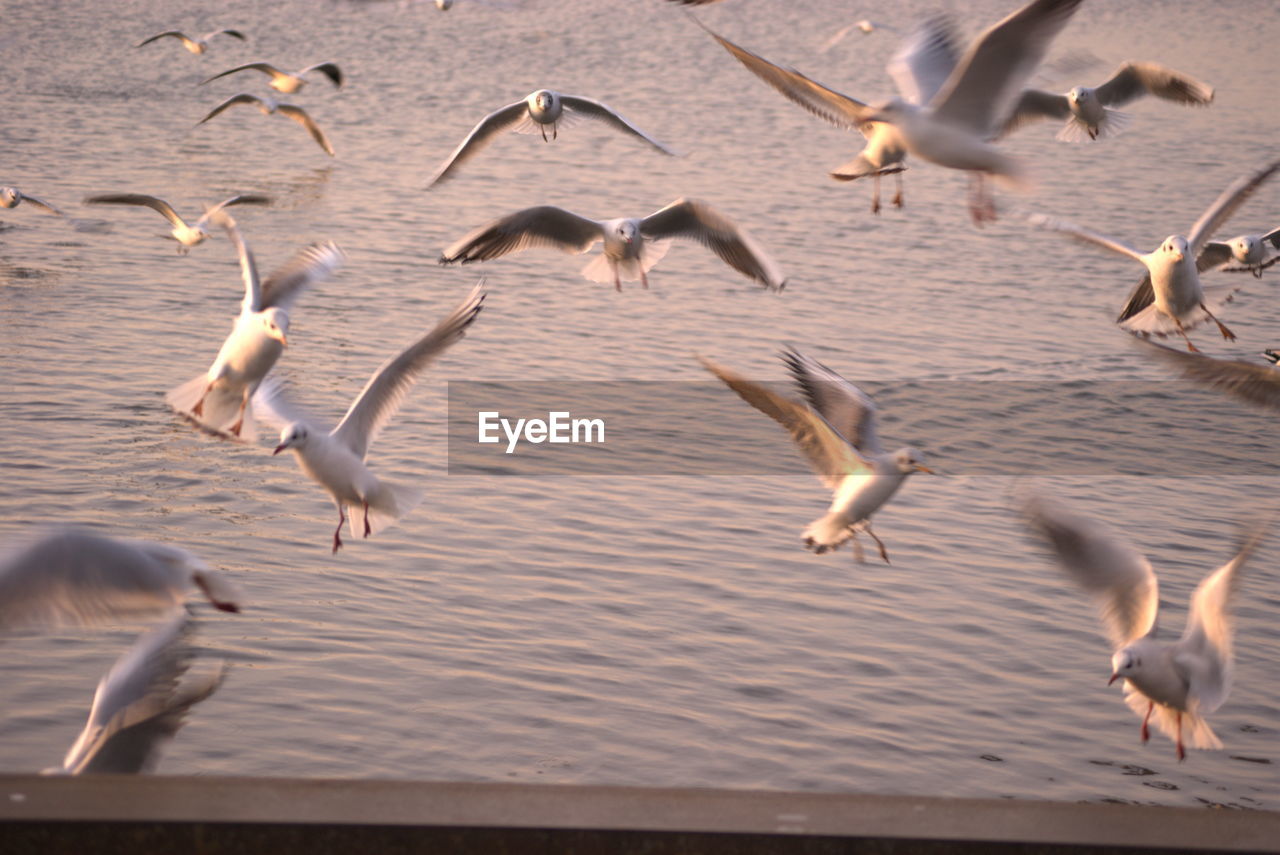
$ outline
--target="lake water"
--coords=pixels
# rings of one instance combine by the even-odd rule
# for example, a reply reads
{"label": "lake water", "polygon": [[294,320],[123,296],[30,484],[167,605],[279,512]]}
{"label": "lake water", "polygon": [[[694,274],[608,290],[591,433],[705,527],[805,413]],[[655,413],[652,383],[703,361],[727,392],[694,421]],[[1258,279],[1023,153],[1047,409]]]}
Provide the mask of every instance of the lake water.
{"label": "lake water", "polygon": [[[979,231],[967,219],[964,176],[917,162],[905,174],[906,208],[872,215],[865,183],[836,184],[825,173],[854,156],[861,138],[813,119],[752,77],[678,10],[659,0],[532,0],[513,6],[293,1],[204,3],[2,2],[0,179],[67,209],[79,229],[25,206],[0,213],[0,543],[22,539],[34,525],[68,522],[184,546],[242,581],[251,603],[239,617],[199,608],[202,651],[236,663],[222,691],[198,708],[160,765],[162,773],[701,786],[1280,808],[1280,576],[1275,538],[1257,557],[1240,591],[1235,689],[1211,721],[1227,748],[1178,761],[1164,737],[1140,745],[1137,721],[1107,682],[1109,652],[1088,601],[1021,529],[1010,494],[1030,480],[1125,530],[1160,573],[1167,629],[1179,633],[1193,586],[1229,556],[1236,522],[1275,501],[1279,472],[1265,418],[1237,403],[1174,383],[1110,322],[1139,273],[1134,263],[1027,227],[1025,213],[1062,215],[1146,250],[1188,227],[1227,184],[1275,155],[1278,22],[1271,2],[1086,3],[1056,43],[1053,57],[1092,54],[1097,63],[1052,88],[1099,82],[1123,59],[1157,60],[1215,85],[1216,103],[1204,110],[1142,100],[1125,135],[1093,145],[1062,145],[1049,123],[1024,130],[1006,144],[1034,170],[1034,192],[1000,196],[1001,221]],[[916,444],[945,476],[915,476],[876,519],[894,564],[804,552],[798,534],[828,499],[776,427],[724,389],[720,402],[777,439],[765,466],[564,475],[450,473],[448,382],[707,381],[696,352],[764,381],[786,379],[775,351],[790,342],[876,392],[889,445]],[[345,270],[298,301],[280,370],[323,422],[334,423],[380,361],[427,329],[484,274],[490,297],[472,332],[424,375],[369,457],[379,475],[428,489],[425,502],[393,530],[330,555],[334,506],[289,458],[197,434],[165,408],[163,392],[209,366],[242,296],[235,256],[222,235],[182,257],[149,210],[80,207],[87,193],[159,194],[186,213],[235,192],[269,192],[275,205],[236,213],[246,238],[267,270],[310,241],[334,239],[350,254]],[[597,219],[649,213],[682,195],[706,200],[747,228],[791,277],[780,295],[755,287],[695,244],[675,243],[646,290],[595,285],[578,275],[585,260],[543,250],[464,268],[437,266],[438,251],[474,225],[525,206],[554,203]],[[56,764],[82,725],[94,685],[141,625],[6,637],[0,712],[0,768],[21,772]],[[873,100],[892,93],[883,69],[897,34],[853,35],[825,55],[816,46],[864,10],[818,0],[730,0],[700,13],[722,35],[852,95]],[[553,144],[514,134],[499,139],[446,184],[425,192],[425,180],[482,115],[542,87],[599,98],[686,156],[671,159],[602,126],[567,127]],[[350,77],[340,92],[319,78],[297,96],[333,140],[331,160],[294,124],[240,107],[195,128],[208,109],[237,91],[267,92],[254,72],[195,86],[218,70],[261,59],[292,69],[332,58]],[[1240,337],[1230,345],[1203,327],[1191,335],[1210,354],[1246,358],[1279,343],[1275,270],[1246,286],[1221,317]],[[1280,184],[1273,182],[1237,213],[1224,236],[1276,227]],[[1091,419],[1116,405],[1147,450],[1119,460]],[[173,40],[133,48],[153,32],[242,28],[195,57]],[[1013,2],[951,3],[968,36],[1009,12]],[[882,11],[903,30],[936,6],[909,0]],[[1041,389],[1031,416],[1002,402],[1015,381]],[[700,460],[698,439],[682,434],[674,459]],[[919,405],[925,390],[950,390],[936,407]],[[1002,442],[1026,468],[1000,467]],[[1053,408],[1055,383],[1075,406]],[[1165,430],[1194,441],[1166,445]]]}

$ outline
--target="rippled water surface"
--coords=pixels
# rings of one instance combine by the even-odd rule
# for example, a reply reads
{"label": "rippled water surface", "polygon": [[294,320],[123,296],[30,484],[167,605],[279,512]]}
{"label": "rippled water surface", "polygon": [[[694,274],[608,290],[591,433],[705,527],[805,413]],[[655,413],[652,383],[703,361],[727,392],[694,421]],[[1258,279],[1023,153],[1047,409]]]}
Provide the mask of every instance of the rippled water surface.
{"label": "rippled water surface", "polygon": [[[0,2],[0,179],[66,208],[78,228],[23,206],[0,214],[0,540],[15,541],[36,524],[66,521],[183,545],[241,580],[252,601],[242,616],[200,614],[203,651],[236,663],[228,683],[195,714],[162,763],[162,772],[706,786],[1280,807],[1280,570],[1275,543],[1262,551],[1240,591],[1236,687],[1212,722],[1227,747],[1176,762],[1167,739],[1139,744],[1138,722],[1106,684],[1109,656],[1088,602],[1025,535],[1010,508],[1017,477],[982,473],[968,452],[1048,450],[1031,476],[1127,531],[1160,572],[1167,628],[1180,633],[1190,591],[1229,554],[1235,521],[1275,499],[1278,469],[1256,414],[1210,394],[1179,394],[1166,375],[1109,322],[1137,277],[1134,263],[1028,228],[1022,215],[1037,210],[1073,219],[1146,250],[1189,226],[1224,186],[1276,153],[1277,20],[1270,2],[1085,3],[1052,54],[1096,57],[1078,79],[1042,78],[1052,88],[1102,80],[1121,59],[1154,59],[1213,83],[1218,97],[1208,110],[1139,101],[1127,134],[1092,146],[1056,143],[1051,125],[1028,128],[1007,144],[1035,170],[1033,193],[1000,196],[1003,219],[982,231],[967,220],[964,177],[916,162],[906,174],[906,208],[870,214],[868,187],[826,178],[861,142],[797,109],[748,74],[679,11],[658,0],[532,0],[507,8],[462,0],[447,14],[427,3],[294,1],[205,3]],[[695,351],[762,379],[784,379],[776,348],[794,342],[850,378],[876,384],[890,444],[917,444],[946,477],[915,477],[876,519],[893,565],[804,552],[798,534],[827,498],[798,455],[757,475],[521,477],[447,474],[447,381],[706,380]],[[116,190],[160,194],[185,212],[239,190],[271,193],[276,204],[236,214],[263,267],[275,266],[306,242],[333,238],[350,254],[346,269],[299,301],[280,368],[322,420],[336,420],[372,370],[487,276],[490,300],[470,336],[427,372],[370,456],[381,475],[428,488],[427,500],[395,529],[330,556],[333,505],[285,456],[196,434],[165,408],[164,391],[206,369],[238,309],[240,282],[230,243],[220,237],[181,257],[150,210],[80,207],[83,195]],[[470,227],[523,206],[554,203],[596,218],[646,214],[682,195],[705,199],[749,229],[791,277],[783,294],[765,293],[694,244],[676,244],[651,276],[651,290],[593,285],[580,277],[581,259],[541,250],[465,269],[437,266],[438,251]],[[0,768],[31,771],[56,763],[79,730],[96,680],[141,628],[136,626],[4,638]],[[894,33],[852,37],[824,55],[816,46],[863,9],[817,0],[730,0],[700,14],[723,35],[861,98],[887,97]],[[982,380],[1059,381],[1093,413],[1104,381],[1131,381],[1124,406],[1150,414],[1150,476],[1091,466],[1070,420],[1026,418],[983,403]],[[601,126],[568,127],[553,144],[514,134],[499,139],[447,184],[424,192],[427,177],[482,115],[541,86],[600,98],[685,156],[671,159]],[[331,160],[293,124],[243,108],[194,127],[212,106],[237,91],[266,92],[257,73],[195,85],[231,65],[262,59],[292,68],[336,59],[350,76],[341,92],[318,79],[296,97],[328,132],[338,154]],[[1192,334],[1212,354],[1246,358],[1279,342],[1274,270],[1223,312],[1239,341]],[[197,58],[170,40],[134,49],[155,31],[241,27],[250,42],[219,41]],[[1271,185],[1236,214],[1227,235],[1277,226],[1280,185]],[[930,415],[909,400],[910,390],[954,379],[973,392]],[[1202,425],[1203,452],[1181,444],[1162,478],[1160,426]],[[951,3],[969,35],[1008,12],[1011,1]],[[883,11],[905,30],[935,4],[907,0]]]}

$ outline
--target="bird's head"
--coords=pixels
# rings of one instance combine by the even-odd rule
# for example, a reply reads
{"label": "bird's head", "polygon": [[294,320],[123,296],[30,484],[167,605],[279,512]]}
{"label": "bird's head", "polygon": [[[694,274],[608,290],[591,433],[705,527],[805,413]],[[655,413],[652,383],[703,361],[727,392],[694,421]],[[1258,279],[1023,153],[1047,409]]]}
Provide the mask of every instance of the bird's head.
{"label": "bird's head", "polygon": [[1261,244],[1255,236],[1240,236],[1228,242],[1234,258],[1241,263],[1249,264],[1251,258],[1261,258]]}
{"label": "bird's head", "polygon": [[8,186],[0,187],[0,207],[9,208],[15,208],[21,198],[21,193],[14,187]]}
{"label": "bird's head", "polygon": [[636,223],[631,220],[623,220],[618,225],[616,231],[618,236],[625,244],[630,245],[636,243],[639,237],[639,229]]}
{"label": "bird's head", "polygon": [[1066,96],[1069,102],[1074,105],[1089,102],[1095,98],[1093,90],[1086,87],[1078,86],[1071,89]]}
{"label": "bird's head", "polygon": [[436,4],[438,8],[443,11],[448,11],[452,6],[455,0],[436,0]]}
{"label": "bird's head", "polygon": [[282,429],[280,436],[280,442],[274,450],[273,455],[278,454],[285,449],[299,449],[304,448],[309,437],[309,431],[306,425],[300,422],[295,422]]}
{"label": "bird's head", "polygon": [[259,318],[265,335],[280,342],[282,346],[287,346],[287,333],[289,322],[288,314],[282,309],[278,307],[271,307],[260,313]]}
{"label": "bird's head", "polygon": [[1117,651],[1112,658],[1112,674],[1108,682],[1108,686],[1120,679],[1131,679],[1136,675],[1141,672],[1143,661],[1140,651],[1129,647]]}
{"label": "bird's head", "polygon": [[529,101],[538,112],[546,112],[551,111],[558,101],[555,93],[545,89],[536,91],[530,96]]}
{"label": "bird's head", "polygon": [[893,459],[899,471],[905,474],[911,474],[918,471],[930,474],[938,474],[923,464],[923,454],[917,449],[910,447],[905,447],[896,452]]}
{"label": "bird's head", "polygon": [[1181,263],[1187,259],[1190,254],[1189,246],[1185,238],[1181,236],[1174,235],[1167,238],[1161,246],[1161,252],[1172,262],[1176,264]]}

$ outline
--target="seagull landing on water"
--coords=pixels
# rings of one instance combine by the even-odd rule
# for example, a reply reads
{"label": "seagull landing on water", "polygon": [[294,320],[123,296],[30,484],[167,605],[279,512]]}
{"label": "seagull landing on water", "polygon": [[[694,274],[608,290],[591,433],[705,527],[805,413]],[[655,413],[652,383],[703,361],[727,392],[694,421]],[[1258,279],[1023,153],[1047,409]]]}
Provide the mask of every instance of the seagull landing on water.
{"label": "seagull landing on water", "polygon": [[493,112],[480,121],[449,157],[445,159],[428,182],[428,187],[445,180],[458,168],[499,135],[508,131],[525,134],[540,132],[544,142],[548,140],[547,133],[550,128],[552,141],[557,138],[559,126],[575,124],[580,120],[592,120],[601,121],[618,130],[640,139],[664,154],[675,156],[676,152],[654,139],[605,104],[588,98],[541,89],[532,93],[524,99]]}
{"label": "seagull landing on water", "polygon": [[191,588],[198,588],[215,608],[238,613],[244,600],[238,585],[185,550],[170,544],[115,539],[77,528],[65,527],[46,532],[0,558],[0,630],[31,628],[101,625],[129,618],[167,615],[181,609]]}
{"label": "seagull landing on water", "polygon": [[196,38],[192,38],[179,31],[168,31],[151,36],[134,47],[141,47],[166,37],[171,37],[179,39],[187,50],[193,54],[199,55],[206,52],[209,40],[218,35],[226,35],[246,42],[246,38],[242,32],[232,29],[222,29],[212,31]]}
{"label": "seagull landing on water", "polygon": [[463,337],[481,309],[485,296],[481,281],[461,303],[432,330],[376,370],[335,429],[327,432],[297,411],[279,386],[266,387],[254,402],[262,404],[265,418],[284,425],[274,454],[292,449],[302,470],[329,492],[339,510],[339,523],[334,532],[332,550],[335,554],[342,545],[340,533],[349,513],[352,535],[367,537],[395,523],[422,501],[422,490],[393,484],[378,478],[365,463],[369,447],[381,428],[393,417],[417,376],[438,356]]}
{"label": "seagull landing on water", "polygon": [[705,368],[725,383],[744,400],[785,427],[826,486],[835,492],[828,513],[810,523],[803,534],[805,546],[819,554],[835,549],[852,538],[857,562],[863,562],[863,551],[855,535],[863,531],[874,540],[885,563],[890,563],[883,543],[871,529],[871,516],[890,500],[908,476],[916,472],[934,472],[923,464],[921,452],[907,446],[895,452],[886,452],[879,442],[875,404],[865,393],[833,371],[793,348],[781,355],[808,401],[807,405],[790,400],[705,359],[698,357]]}
{"label": "seagull landing on water", "polygon": [[45,770],[45,774],[77,775],[102,773],[133,774],[152,771],[158,762],[161,748],[176,735],[191,707],[212,695],[221,685],[230,667],[223,660],[214,671],[184,681],[194,655],[191,639],[193,620],[184,612],[141,637],[110,669],[98,684],[86,724],[59,768]]}
{"label": "seagull landing on water", "polygon": [[238,253],[245,290],[239,316],[208,370],[169,391],[165,399],[173,409],[200,427],[217,435],[253,441],[256,432],[249,401],[286,346],[290,312],[297,297],[307,288],[332,276],[344,263],[345,255],[333,242],[308,246],[264,281],[260,281],[254,257],[230,216],[220,212],[215,216],[224,226]]}
{"label": "seagull landing on water", "polygon": [[203,124],[236,104],[248,104],[257,106],[263,115],[278,114],[288,118],[305,128],[318,145],[331,157],[335,155],[334,149],[324,133],[304,109],[285,102],[281,102],[269,97],[264,98],[247,93],[240,93],[228,99],[208,113],[197,125]]}
{"label": "seagull landing on water", "polygon": [[293,73],[283,71],[265,62],[255,62],[233,68],[212,76],[203,81],[198,85],[204,85],[216,79],[246,70],[255,70],[270,76],[269,86],[284,94],[291,94],[298,91],[306,84],[305,75],[312,71],[320,72],[329,79],[335,88],[342,88],[344,77],[338,65],[332,62],[323,62],[305,68]]}
{"label": "seagull landing on water", "polygon": [[1125,105],[1145,95],[1151,95],[1176,103],[1204,106],[1212,102],[1214,93],[1212,88],[1190,77],[1158,64],[1149,62],[1126,62],[1120,66],[1106,82],[1094,88],[1079,86],[1062,95],[1031,89],[1024,89],[1013,112],[1004,126],[1003,133],[1007,134],[1023,124],[1042,118],[1066,119],[1066,123],[1058,135],[1059,140],[1074,142],[1119,133],[1127,122],[1127,115],[1111,108]]}
{"label": "seagull landing on water", "polygon": [[1201,582],[1192,595],[1186,627],[1180,639],[1171,643],[1157,640],[1158,582],[1148,560],[1126,540],[1098,522],[1076,514],[1042,497],[1033,497],[1025,503],[1024,511],[1029,527],[1047,541],[1068,574],[1097,601],[1107,636],[1113,646],[1111,683],[1123,678],[1126,704],[1143,719],[1140,734],[1144,744],[1149,738],[1148,724],[1153,720],[1157,728],[1175,742],[1178,760],[1186,758],[1183,737],[1185,727],[1192,748],[1215,749],[1223,747],[1204,717],[1216,711],[1228,698],[1233,670],[1233,629],[1231,611],[1241,572],[1265,532],[1257,528],[1245,538],[1232,559]]}
{"label": "seagull landing on water", "polygon": [[24,193],[14,186],[0,186],[0,208],[11,209],[16,208],[20,203],[25,202],[52,215],[65,216],[58,208],[33,196]]}
{"label": "seagull landing on water", "polygon": [[84,204],[110,204],[144,206],[156,211],[172,224],[171,237],[179,243],[178,252],[184,254],[208,238],[207,223],[226,207],[248,204],[259,205],[269,205],[272,201],[270,196],[251,194],[241,194],[230,197],[205,210],[205,214],[191,224],[186,223],[168,202],[157,197],[141,194],[105,194],[85,197]]}
{"label": "seagull landing on water", "polygon": [[620,292],[622,277],[630,281],[638,279],[648,288],[647,272],[666,254],[670,238],[688,238],[704,245],[737,271],[774,291],[782,290],[786,282],[770,257],[740,228],[709,206],[695,200],[681,199],[646,217],[596,221],[555,206],[540,206],[521,210],[475,229],[442,251],[440,264],[480,262],[536,246],[548,246],[573,254],[585,253],[598,242],[603,242],[603,253],[583,268],[582,276],[599,284],[612,281]]}
{"label": "seagull landing on water", "polygon": [[1172,235],[1150,253],[1142,254],[1129,246],[1067,222],[1038,215],[1031,217],[1032,224],[1060,231],[1082,242],[1095,245],[1129,257],[1143,264],[1148,273],[1131,294],[1117,321],[1122,328],[1144,337],[1155,335],[1163,338],[1174,332],[1181,335],[1190,351],[1198,351],[1187,336],[1187,331],[1206,321],[1214,321],[1225,340],[1235,340],[1235,335],[1213,314],[1231,300],[1239,285],[1202,286],[1199,273],[1229,261],[1232,249],[1226,244],[1210,244],[1207,239],[1266,181],[1280,168],[1278,159],[1233,183],[1204,211],[1186,236]]}

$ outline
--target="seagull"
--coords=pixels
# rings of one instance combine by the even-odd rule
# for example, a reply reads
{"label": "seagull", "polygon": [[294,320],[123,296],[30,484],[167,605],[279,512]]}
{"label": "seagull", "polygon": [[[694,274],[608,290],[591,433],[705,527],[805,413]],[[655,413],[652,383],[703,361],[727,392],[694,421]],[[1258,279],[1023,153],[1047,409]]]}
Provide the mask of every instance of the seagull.
{"label": "seagull", "polygon": [[198,85],[204,85],[216,79],[245,70],[257,70],[272,77],[268,86],[284,94],[291,94],[301,89],[307,83],[303,76],[312,71],[319,71],[331,81],[335,88],[342,88],[344,77],[339,67],[334,62],[324,62],[309,66],[295,73],[284,72],[265,62],[256,62],[235,67],[212,76],[203,81]]}
{"label": "seagull", "polygon": [[1235,340],[1235,335],[1212,314],[1232,298],[1241,285],[1202,286],[1198,273],[1230,260],[1230,247],[1218,243],[1218,250],[1207,247],[1207,238],[1225,222],[1280,166],[1279,159],[1231,184],[1201,215],[1186,236],[1170,235],[1152,252],[1143,254],[1124,244],[1067,222],[1038,215],[1031,217],[1033,224],[1063,232],[1074,238],[1130,257],[1144,265],[1148,273],[1133,291],[1117,320],[1122,328],[1146,337],[1153,334],[1163,338],[1173,331],[1182,336],[1190,351],[1198,351],[1185,333],[1208,319],[1214,321],[1225,340]]}
{"label": "seagull", "polygon": [[1266,244],[1270,244],[1275,249],[1280,250],[1280,227],[1264,234],[1241,235],[1224,242],[1207,241],[1202,254],[1212,253],[1206,261],[1211,263],[1215,259],[1229,254],[1230,259],[1224,259],[1223,263],[1238,265],[1218,268],[1225,272],[1252,272],[1255,278],[1260,278],[1264,270],[1280,261],[1280,255],[1275,255],[1268,259]]}
{"label": "seagull", "polygon": [[900,97],[872,109],[865,120],[895,124],[901,143],[911,154],[944,167],[974,172],[970,195],[970,214],[976,225],[995,219],[995,202],[985,193],[983,177],[988,173],[1016,186],[1022,184],[1022,165],[988,142],[999,135],[1023,88],[1055,37],[1067,23],[1083,0],[1034,0],[985,31],[973,41],[932,98],[922,105]]}
{"label": "seagull", "polygon": [[839,548],[846,540],[853,539],[856,560],[861,563],[864,555],[856,534],[863,531],[874,540],[885,563],[890,563],[883,543],[871,529],[871,516],[889,501],[910,474],[917,472],[934,472],[923,464],[923,455],[911,446],[887,453],[879,442],[876,405],[865,393],[832,370],[791,347],[781,355],[808,402],[807,406],[789,399],[699,356],[702,365],[750,404],[785,427],[826,486],[835,492],[827,513],[809,524],[803,534],[805,546],[819,554]]}
{"label": "seagull", "polygon": [[17,207],[20,203],[25,202],[56,216],[65,216],[58,208],[33,196],[24,193],[14,186],[0,186],[0,208],[11,209]]}
{"label": "seagull", "polygon": [[861,19],[839,29],[819,47],[819,53],[826,53],[856,29],[865,35],[869,35],[880,30],[895,30],[890,26],[874,22],[868,19]]}
{"label": "seagull", "polygon": [[343,545],[339,534],[349,513],[352,535],[367,537],[393,524],[422,500],[422,490],[381,481],[365,464],[368,449],[378,432],[395,414],[416,377],[441,353],[462,338],[482,308],[485,295],[482,279],[469,295],[429,332],[376,370],[338,425],[327,433],[296,411],[278,385],[266,386],[258,397],[267,417],[284,425],[274,455],[288,449],[293,451],[302,470],[329,492],[339,510],[340,520],[333,534],[333,554]]}
{"label": "seagull", "polygon": [[1202,354],[1179,351],[1150,342],[1144,342],[1144,349],[1155,355],[1171,367],[1181,372],[1182,376],[1199,384],[1217,389],[1237,398],[1270,410],[1280,410],[1280,371],[1273,367],[1280,359],[1280,351],[1264,350],[1261,355],[1273,365],[1267,365],[1241,360],[1216,359]]}
{"label": "seagull", "polygon": [[232,29],[221,29],[212,31],[194,39],[179,31],[167,31],[153,36],[139,43],[136,47],[141,47],[165,37],[174,37],[180,39],[187,50],[193,54],[199,55],[205,53],[208,47],[208,41],[217,35],[224,34],[242,41],[247,40],[242,32]]}
{"label": "seagull", "polygon": [[1113,647],[1111,683],[1123,678],[1126,704],[1143,719],[1140,734],[1144,744],[1149,738],[1148,724],[1153,718],[1158,729],[1175,742],[1178,760],[1186,758],[1182,732],[1185,725],[1193,748],[1222,748],[1222,744],[1204,717],[1220,708],[1228,696],[1233,668],[1231,607],[1241,570],[1260,542],[1263,530],[1256,529],[1242,542],[1233,558],[1203,580],[1192,595],[1186,628],[1178,642],[1157,641],[1158,581],[1147,559],[1129,542],[1099,522],[1078,515],[1042,497],[1032,497],[1023,508],[1030,528],[1047,540],[1063,567],[1098,603],[1106,633]]}
{"label": "seagull", "polygon": [[428,183],[428,187],[445,180],[460,166],[499,135],[509,130],[524,134],[540,132],[545,142],[549,126],[553,140],[557,138],[559,125],[563,122],[567,126],[586,119],[602,121],[616,129],[641,139],[662,153],[675,156],[675,152],[649,136],[607,105],[589,98],[540,89],[523,99],[493,112],[480,121],[454,151],[438,168]]}
{"label": "seagull", "polygon": [[[698,22],[714,39],[751,72],[802,108],[837,127],[858,129],[867,141],[864,148],[854,159],[829,174],[834,180],[849,181],[868,176],[873,178],[872,213],[880,211],[880,177],[895,174],[897,191],[892,203],[898,208],[903,205],[901,172],[905,170],[906,147],[894,124],[868,121],[874,109],[863,102],[835,91],[795,70],[778,66],[720,36]],[[925,20],[903,43],[886,68],[907,101],[917,104],[927,103],[937,92],[956,63],[959,51],[950,21],[941,15]]]}
{"label": "seagull", "polygon": [[312,137],[330,157],[335,155],[334,149],[323,132],[304,109],[285,102],[281,102],[269,97],[263,98],[247,93],[240,93],[228,99],[216,107],[197,124],[203,124],[235,104],[256,104],[264,115],[277,113],[294,121],[306,128]]}
{"label": "seagull", "polygon": [[540,206],[523,209],[475,229],[442,251],[440,264],[465,263],[488,260],[536,246],[550,246],[571,254],[585,253],[602,240],[604,252],[585,267],[581,274],[590,281],[601,283],[614,282],[616,290],[621,291],[621,278],[640,281],[648,288],[647,272],[666,254],[670,238],[688,238],[704,245],[739,272],[776,292],[787,284],[771,259],[748,235],[708,205],[684,197],[643,218],[622,218],[603,221],[592,220],[555,206]]}
{"label": "seagull", "polygon": [[263,195],[243,194],[232,196],[206,209],[205,213],[191,225],[186,224],[169,203],[157,197],[140,194],[105,194],[85,197],[84,204],[110,204],[137,205],[149,207],[161,214],[174,226],[170,234],[179,244],[178,252],[184,254],[192,247],[200,244],[209,236],[205,227],[209,220],[224,208],[241,204],[269,205],[272,201],[271,197]]}
{"label": "seagull", "polygon": [[1156,63],[1130,61],[1122,64],[1105,83],[1093,88],[1078,86],[1061,95],[1034,89],[1024,89],[1004,128],[1006,134],[1025,123],[1043,118],[1066,119],[1066,123],[1058,134],[1058,139],[1071,142],[1119,133],[1127,122],[1126,115],[1110,108],[1127,104],[1145,95],[1151,95],[1177,103],[1202,106],[1212,103],[1214,90],[1200,81]]}
{"label": "seagull", "polygon": [[176,735],[191,707],[213,694],[221,685],[229,668],[224,660],[217,671],[181,684],[193,655],[190,639],[192,620],[184,611],[143,636],[113,666],[99,682],[85,727],[66,755],[62,767],[46,773],[72,775],[102,773],[131,774],[151,771],[157,763],[162,746]]}
{"label": "seagull", "polygon": [[189,590],[195,586],[220,611],[239,612],[243,596],[238,585],[185,550],[169,544],[115,539],[71,526],[51,530],[0,558],[0,630],[43,627],[102,625],[127,617],[166,614],[181,607]]}
{"label": "seagull", "polygon": [[173,409],[199,426],[218,435],[230,435],[250,442],[257,437],[249,401],[286,346],[290,312],[296,299],[302,291],[331,277],[345,262],[345,254],[335,243],[329,242],[307,246],[264,281],[260,281],[253,254],[245,243],[236,224],[227,214],[215,214],[237,248],[245,290],[240,313],[208,371],[168,391],[165,399]]}

